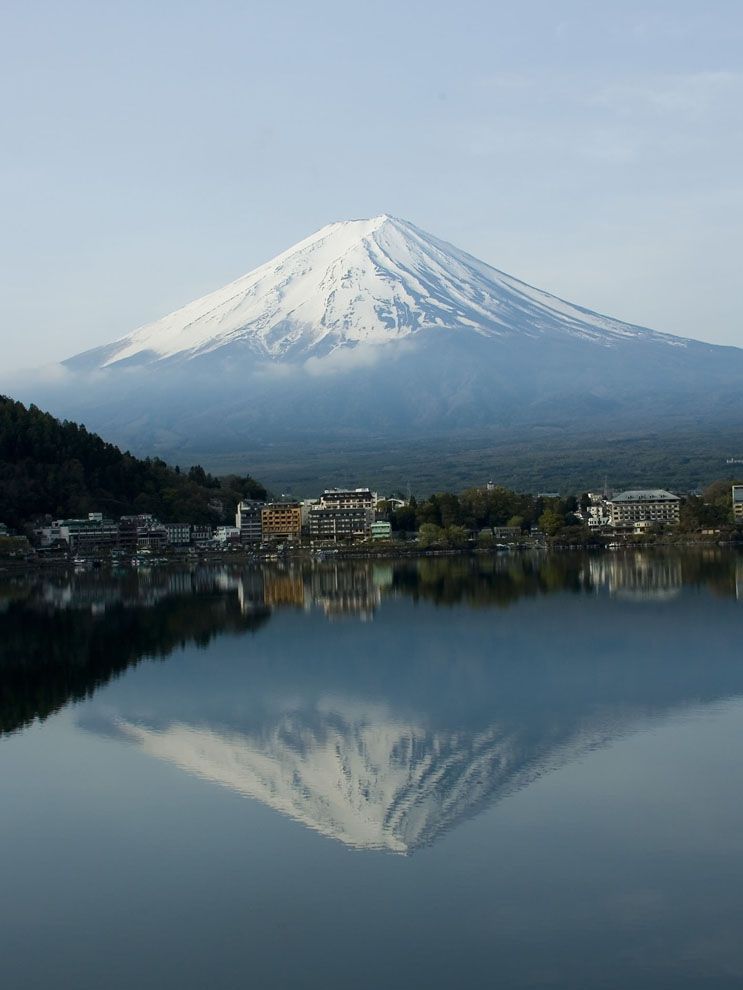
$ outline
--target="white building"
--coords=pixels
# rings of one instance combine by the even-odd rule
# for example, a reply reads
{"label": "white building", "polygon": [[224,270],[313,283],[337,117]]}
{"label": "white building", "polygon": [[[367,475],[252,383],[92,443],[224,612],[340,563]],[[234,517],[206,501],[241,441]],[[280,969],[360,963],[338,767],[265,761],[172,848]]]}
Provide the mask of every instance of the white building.
{"label": "white building", "polygon": [[743,485],[734,485],[732,488],[732,495],[733,511],[736,522],[743,521]]}
{"label": "white building", "polygon": [[190,523],[167,523],[163,525],[166,536],[166,541],[168,545],[188,545],[191,541],[191,527]]}
{"label": "white building", "polygon": [[241,536],[240,531],[237,527],[225,526],[220,526],[215,529],[214,538],[216,542],[225,544],[239,541]]}
{"label": "white building", "polygon": [[589,504],[587,508],[587,523],[589,528],[597,529],[611,525],[611,512],[609,504],[603,500]]}
{"label": "white building", "polygon": [[372,524],[374,523],[377,494],[368,488],[334,489],[325,490],[316,504],[310,506],[305,518],[305,526],[311,538],[328,540],[365,538],[370,535]]}
{"label": "white building", "polygon": [[67,544],[72,552],[82,552],[109,549],[119,542],[119,525],[113,521],[105,518],[102,513],[90,512],[87,518],[69,519],[60,519],[53,521],[51,525],[37,531],[43,547],[62,541]]}
{"label": "white building", "polygon": [[681,501],[679,497],[665,490],[655,489],[651,490],[629,490],[616,495],[608,502],[612,527],[634,527],[638,522],[662,525],[675,525],[679,523]]}
{"label": "white building", "polygon": [[377,493],[372,491],[368,488],[358,488],[354,489],[330,489],[323,491],[318,504],[327,509],[355,509],[360,508],[373,510],[377,501]]}

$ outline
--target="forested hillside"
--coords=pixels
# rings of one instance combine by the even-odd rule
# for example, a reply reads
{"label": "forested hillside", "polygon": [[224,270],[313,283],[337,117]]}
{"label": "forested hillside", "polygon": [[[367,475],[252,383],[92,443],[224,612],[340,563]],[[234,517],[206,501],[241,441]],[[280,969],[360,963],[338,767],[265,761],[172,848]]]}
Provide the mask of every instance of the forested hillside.
{"label": "forested hillside", "polygon": [[0,396],[0,521],[12,527],[19,527],[38,516],[49,514],[54,517],[80,517],[91,511],[100,511],[115,517],[131,513],[153,513],[163,521],[218,522],[234,517],[235,503],[242,497],[265,498],[265,488],[250,476],[213,477],[197,465],[185,471],[170,467],[160,459],[140,459],[122,451],[76,423],[58,420],[32,405],[28,407],[7,397]]}

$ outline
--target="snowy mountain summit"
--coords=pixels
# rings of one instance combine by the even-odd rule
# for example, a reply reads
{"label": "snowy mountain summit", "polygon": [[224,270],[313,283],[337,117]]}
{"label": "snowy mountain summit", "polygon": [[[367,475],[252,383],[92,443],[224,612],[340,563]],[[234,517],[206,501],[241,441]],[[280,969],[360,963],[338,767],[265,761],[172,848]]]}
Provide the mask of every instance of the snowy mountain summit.
{"label": "snowy mountain summit", "polygon": [[[465,459],[497,435],[502,442],[545,446],[544,437],[562,431],[582,450],[585,437],[642,436],[646,432],[743,426],[743,351],[664,334],[602,316],[519,281],[405,221],[384,215],[370,219],[333,223],[248,274],[117,341],[73,357],[51,383],[40,382],[27,397],[61,416],[78,420],[128,449],[176,460],[238,457],[270,481],[285,485],[287,465],[303,479],[319,454],[350,472],[357,457],[360,482],[369,478],[364,443],[396,482],[409,478],[411,457],[424,457],[423,472],[432,470],[420,442],[433,442]],[[544,459],[535,462],[533,485],[543,484]],[[390,457],[392,443],[400,454]]]}
{"label": "snowy mountain summit", "polygon": [[117,341],[71,361],[97,367],[191,360],[221,351],[246,353],[265,360],[295,360],[324,356],[342,348],[385,344],[434,330],[501,338],[512,335],[576,338],[610,345],[619,338],[649,337],[670,344],[684,344],[681,339],[621,323],[563,301],[499,271],[407,222],[385,214],[369,219],[338,222],[330,224],[252,272]]}

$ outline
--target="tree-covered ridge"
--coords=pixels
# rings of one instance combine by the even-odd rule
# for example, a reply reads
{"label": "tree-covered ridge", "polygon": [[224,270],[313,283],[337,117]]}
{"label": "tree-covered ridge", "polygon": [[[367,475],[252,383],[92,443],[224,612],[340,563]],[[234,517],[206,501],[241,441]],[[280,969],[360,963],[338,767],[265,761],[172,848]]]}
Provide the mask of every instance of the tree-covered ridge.
{"label": "tree-covered ridge", "polygon": [[242,497],[266,498],[265,488],[251,476],[214,478],[197,465],[185,473],[157,458],[139,459],[87,431],[83,425],[57,419],[32,405],[28,407],[7,397],[0,396],[0,521],[14,528],[38,516],[48,514],[56,518],[85,516],[89,511],[101,511],[114,517],[135,513],[152,513],[163,521],[218,522],[233,515],[235,503]]}

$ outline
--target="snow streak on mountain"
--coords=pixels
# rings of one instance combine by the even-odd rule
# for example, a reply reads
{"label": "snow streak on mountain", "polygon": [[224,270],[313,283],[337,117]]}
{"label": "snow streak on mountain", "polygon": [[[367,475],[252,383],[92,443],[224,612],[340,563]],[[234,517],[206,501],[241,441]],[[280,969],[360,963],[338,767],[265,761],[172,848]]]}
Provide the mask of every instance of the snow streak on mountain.
{"label": "snow streak on mountain", "polygon": [[684,340],[619,322],[568,303],[506,275],[404,221],[383,214],[373,219],[332,223],[254,271],[114,343],[85,354],[87,366],[110,367],[123,362],[137,364],[197,358],[238,344],[259,358],[299,360],[312,356],[321,357],[343,347],[385,344],[435,329],[497,338],[510,336],[574,338],[609,345],[620,339],[643,337],[684,347]]}

